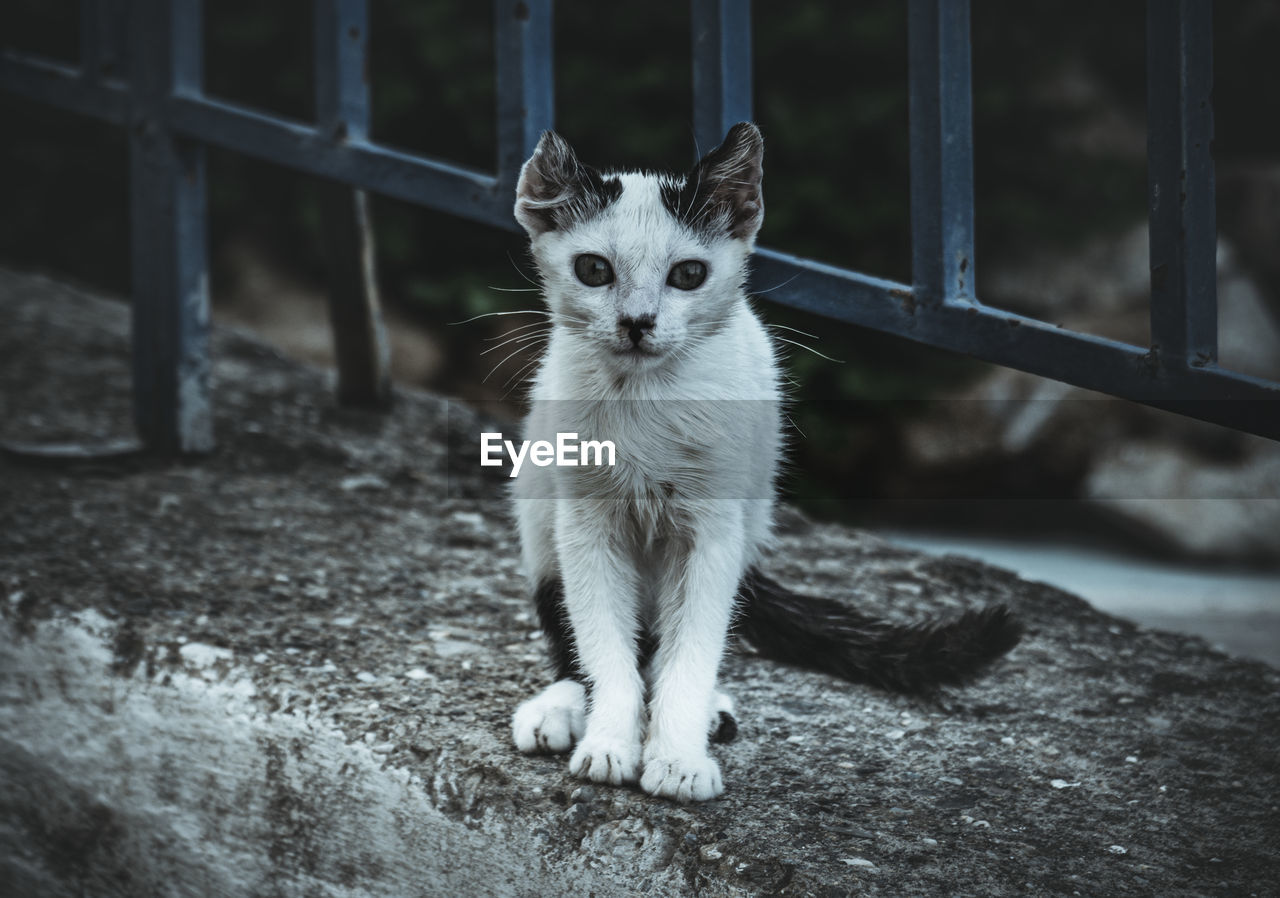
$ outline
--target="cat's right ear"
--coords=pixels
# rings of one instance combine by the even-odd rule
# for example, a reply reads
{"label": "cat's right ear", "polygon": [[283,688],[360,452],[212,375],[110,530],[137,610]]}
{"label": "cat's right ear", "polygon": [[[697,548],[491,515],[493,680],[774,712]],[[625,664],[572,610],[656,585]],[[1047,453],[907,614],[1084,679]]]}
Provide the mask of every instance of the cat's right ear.
{"label": "cat's right ear", "polygon": [[515,216],[531,237],[564,227],[566,217],[572,210],[580,194],[585,171],[572,148],[564,139],[553,131],[549,130],[543,132],[535,150],[521,170],[516,193]]}
{"label": "cat's right ear", "polygon": [[753,241],[763,221],[764,213],[761,184],[762,180],[763,140],[760,130],[754,123],[742,122],[731,127],[721,145],[711,151],[698,163],[690,180],[699,185],[699,192],[708,194],[696,208],[706,208],[706,215],[721,215],[731,236]]}
{"label": "cat's right ear", "polygon": [[662,187],[662,199],[671,214],[691,228],[717,235],[723,234],[752,243],[763,221],[764,209],[761,186],[762,178],[763,138],[757,126],[747,121],[733,125],[722,143],[704,156],[683,180],[669,182]]}

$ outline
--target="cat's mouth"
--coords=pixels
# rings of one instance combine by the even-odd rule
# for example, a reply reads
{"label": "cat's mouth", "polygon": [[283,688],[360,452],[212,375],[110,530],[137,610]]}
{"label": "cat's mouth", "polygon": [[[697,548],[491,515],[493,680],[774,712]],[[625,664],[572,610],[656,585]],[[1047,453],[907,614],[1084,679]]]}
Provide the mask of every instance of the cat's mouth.
{"label": "cat's mouth", "polygon": [[632,359],[639,361],[646,360],[655,359],[661,356],[662,352],[642,343],[640,344],[632,344],[624,346],[614,346],[613,351],[616,356]]}

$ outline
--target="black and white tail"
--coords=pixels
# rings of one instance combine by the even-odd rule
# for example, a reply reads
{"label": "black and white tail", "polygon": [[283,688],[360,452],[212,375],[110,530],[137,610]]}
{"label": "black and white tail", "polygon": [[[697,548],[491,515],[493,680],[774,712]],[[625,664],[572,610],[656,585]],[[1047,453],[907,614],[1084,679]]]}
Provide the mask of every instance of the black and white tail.
{"label": "black and white tail", "polygon": [[942,685],[957,685],[971,680],[1018,643],[1024,628],[1004,604],[966,611],[954,620],[901,626],[866,616],[830,599],[794,593],[753,568],[742,579],[735,632],[763,656],[771,659],[900,692],[927,693]]}

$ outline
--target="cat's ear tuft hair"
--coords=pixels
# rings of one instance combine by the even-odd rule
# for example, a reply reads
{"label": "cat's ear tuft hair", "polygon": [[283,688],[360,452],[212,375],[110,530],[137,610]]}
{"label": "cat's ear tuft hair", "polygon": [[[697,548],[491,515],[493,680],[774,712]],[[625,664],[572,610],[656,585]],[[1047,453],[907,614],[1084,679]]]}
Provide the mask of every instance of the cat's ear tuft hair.
{"label": "cat's ear tuft hair", "polygon": [[754,123],[742,122],[732,127],[721,145],[707,154],[698,164],[705,181],[711,185],[712,202],[727,212],[730,236],[752,240],[763,222],[764,210],[761,186],[762,181],[763,139],[760,131]]}
{"label": "cat's ear tuft hair", "polygon": [[552,130],[543,131],[538,144],[529,160],[522,167],[516,190],[515,217],[532,238],[551,230],[563,230],[598,213],[621,193],[621,185],[617,178],[604,178],[594,169],[581,163],[569,143]]}
{"label": "cat's ear tuft hair", "polygon": [[742,122],[733,126],[722,143],[703,157],[681,185],[664,190],[664,201],[675,216],[696,229],[725,233],[734,238],[753,241],[763,222],[764,210],[762,187],[763,138],[758,127],[752,123]]}

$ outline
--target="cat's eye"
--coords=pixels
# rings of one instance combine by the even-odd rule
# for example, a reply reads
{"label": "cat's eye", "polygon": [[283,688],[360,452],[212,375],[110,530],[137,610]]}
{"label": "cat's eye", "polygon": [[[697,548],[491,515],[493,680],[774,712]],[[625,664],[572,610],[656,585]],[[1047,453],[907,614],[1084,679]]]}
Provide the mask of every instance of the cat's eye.
{"label": "cat's eye", "polygon": [[614,271],[609,262],[601,256],[593,254],[584,254],[577,257],[574,264],[575,275],[585,285],[591,287],[599,287],[614,282]]}
{"label": "cat's eye", "polygon": [[667,284],[681,290],[692,290],[702,285],[707,277],[707,269],[705,263],[695,260],[687,260],[678,263],[672,267],[667,280]]}

